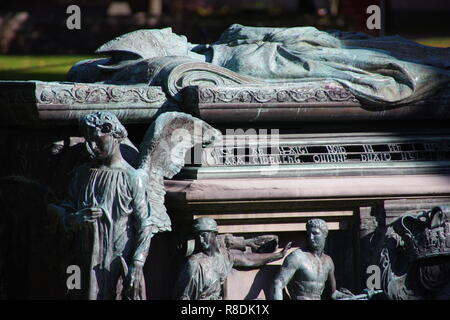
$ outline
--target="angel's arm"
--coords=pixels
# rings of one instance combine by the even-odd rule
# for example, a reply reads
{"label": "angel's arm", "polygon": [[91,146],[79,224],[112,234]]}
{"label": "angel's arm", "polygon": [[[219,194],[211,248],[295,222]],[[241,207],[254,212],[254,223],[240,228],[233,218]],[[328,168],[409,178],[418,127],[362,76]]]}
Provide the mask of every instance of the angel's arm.
{"label": "angel's arm", "polygon": [[148,207],[145,188],[143,180],[138,171],[134,171],[130,177],[130,181],[132,193],[132,204],[134,223],[135,243],[134,250],[132,253],[132,260],[129,265],[128,272],[125,281],[123,294],[125,299],[133,300],[140,299],[145,299],[145,294],[142,290],[144,283],[143,267],[147,257],[151,239],[152,236],[150,218],[150,211]]}
{"label": "angel's arm", "polygon": [[145,263],[150,245],[152,234],[151,230],[150,215],[151,214],[146,195],[144,181],[146,180],[141,176],[137,174],[133,192],[133,202],[132,200],[136,237],[136,243],[132,262],[134,267],[142,267]]}

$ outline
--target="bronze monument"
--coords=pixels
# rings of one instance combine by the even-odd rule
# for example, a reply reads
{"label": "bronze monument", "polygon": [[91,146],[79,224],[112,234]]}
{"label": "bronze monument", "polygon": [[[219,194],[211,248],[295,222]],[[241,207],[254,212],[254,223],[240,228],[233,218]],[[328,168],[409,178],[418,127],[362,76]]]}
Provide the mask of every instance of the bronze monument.
{"label": "bronze monument", "polygon": [[282,251],[273,253],[262,253],[244,252],[221,245],[217,236],[218,228],[215,220],[207,217],[203,217],[195,220],[193,226],[193,230],[199,251],[190,256],[181,271],[175,289],[175,298],[182,300],[218,300],[222,299],[222,285],[233,267],[257,267],[270,262],[283,258],[292,244],[288,243]]}
{"label": "bronze monument", "polygon": [[197,125],[202,128],[215,130],[199,120],[187,115],[178,113],[165,113],[148,129],[142,145],[138,169],[131,166],[121,154],[120,142],[127,137],[127,131],[114,114],[107,112],[98,112],[83,117],[80,126],[86,141],[86,147],[93,161],[78,167],[71,182],[67,199],[59,204],[50,204],[47,209],[57,217],[59,222],[72,238],[74,254],[72,262],[80,267],[82,276],[81,289],[72,291],[74,298],[95,299],[146,299],[145,283],[143,273],[143,267],[147,257],[152,237],[156,232],[171,231],[171,223],[163,204],[164,192],[162,181],[163,176],[170,177],[177,173],[184,164],[184,153],[200,139],[174,139],[177,129],[184,129],[183,133]]}
{"label": "bronze monument", "polygon": [[307,234],[308,248],[304,250],[299,249],[288,255],[274,281],[272,292],[272,298],[276,300],[282,300],[283,296],[282,291],[284,287],[288,286],[290,297],[295,300],[320,300],[324,289],[326,281],[330,281],[331,293],[332,299],[339,299],[351,296],[351,294],[336,290],[336,282],[334,274],[334,264],[331,258],[323,252],[325,245],[325,241],[328,234],[328,228],[325,221],[321,219],[312,219],[307,222]]}

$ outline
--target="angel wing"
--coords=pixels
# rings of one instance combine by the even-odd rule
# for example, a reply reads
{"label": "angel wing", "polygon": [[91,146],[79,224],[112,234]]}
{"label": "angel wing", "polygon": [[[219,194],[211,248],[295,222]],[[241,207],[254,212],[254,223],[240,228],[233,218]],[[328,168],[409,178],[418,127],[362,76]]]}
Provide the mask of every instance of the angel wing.
{"label": "angel wing", "polygon": [[139,148],[140,154],[138,169],[147,180],[146,187],[147,197],[150,205],[152,224],[152,233],[167,231],[171,231],[171,222],[164,205],[164,198],[165,194],[164,183],[164,178],[171,178],[180,171],[185,164],[185,158],[186,152],[199,143],[208,144],[221,139],[221,133],[203,121],[184,113],[176,112],[167,112],[160,115],[150,126],[147,131]]}

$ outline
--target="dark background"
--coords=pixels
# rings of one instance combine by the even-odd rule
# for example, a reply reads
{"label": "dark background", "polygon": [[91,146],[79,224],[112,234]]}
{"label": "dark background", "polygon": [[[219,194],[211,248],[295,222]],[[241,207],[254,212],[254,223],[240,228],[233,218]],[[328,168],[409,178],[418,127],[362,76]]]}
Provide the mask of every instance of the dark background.
{"label": "dark background", "polygon": [[[236,23],[253,26],[315,26],[321,30],[334,29],[391,35],[396,34],[413,39],[450,36],[450,1],[446,0],[255,0],[135,0],[122,1],[102,0],[39,0],[18,0],[14,1],[1,1],[0,6],[0,53],[7,54],[91,54],[103,43],[119,35],[138,29],[172,27],[174,32],[186,35],[190,42],[203,43],[215,41],[222,31],[231,24]],[[366,12],[367,7],[373,4],[379,5],[382,9],[384,23],[382,31],[367,30],[366,21],[369,16]],[[70,4],[77,4],[81,9],[81,30],[67,30],[66,19],[70,16],[65,11]]]}

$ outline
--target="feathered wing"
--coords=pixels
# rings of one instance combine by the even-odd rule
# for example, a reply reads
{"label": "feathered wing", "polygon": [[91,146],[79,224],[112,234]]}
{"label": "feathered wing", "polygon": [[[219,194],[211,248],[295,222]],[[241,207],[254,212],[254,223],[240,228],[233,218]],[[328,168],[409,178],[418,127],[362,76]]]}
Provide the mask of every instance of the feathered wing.
{"label": "feathered wing", "polygon": [[139,164],[138,168],[147,181],[146,186],[147,197],[149,202],[149,207],[151,211],[152,233],[167,231],[171,231],[171,222],[164,205],[164,198],[165,194],[164,183],[164,178],[171,178],[180,171],[185,164],[185,158],[186,152],[199,143],[208,144],[221,138],[220,132],[201,120],[184,113],[176,112],[167,112],[160,115],[149,127],[139,148],[140,154]]}

